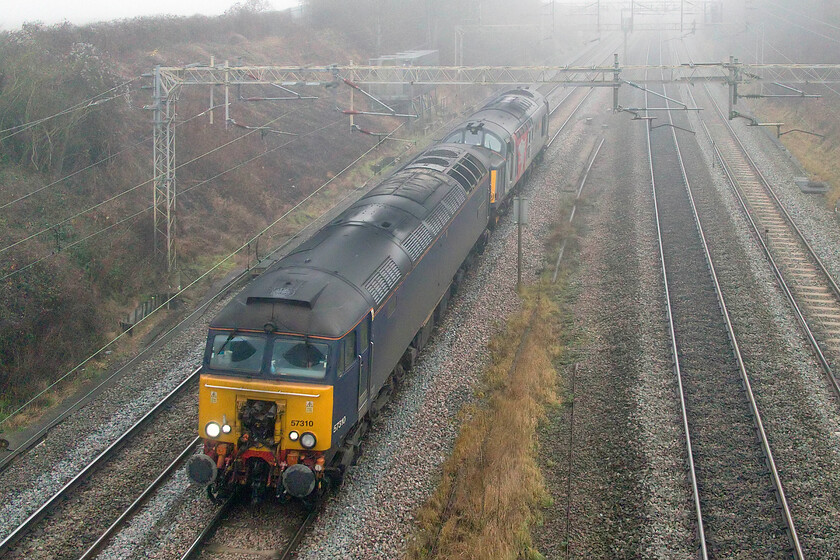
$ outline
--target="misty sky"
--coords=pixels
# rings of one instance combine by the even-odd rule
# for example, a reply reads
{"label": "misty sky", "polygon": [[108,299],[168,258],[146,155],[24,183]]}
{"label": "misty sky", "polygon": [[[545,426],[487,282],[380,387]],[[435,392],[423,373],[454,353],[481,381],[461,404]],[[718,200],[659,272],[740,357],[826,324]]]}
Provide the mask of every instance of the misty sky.
{"label": "misty sky", "polygon": [[[52,24],[67,21],[79,25],[95,22],[149,15],[167,14],[188,16],[196,14],[211,15],[218,15],[223,13],[238,1],[236,0],[144,0],[136,1],[114,0],[0,0],[0,30],[14,30],[19,28],[23,22],[40,21],[45,24]],[[298,0],[268,0],[275,9],[283,9],[298,4]]]}

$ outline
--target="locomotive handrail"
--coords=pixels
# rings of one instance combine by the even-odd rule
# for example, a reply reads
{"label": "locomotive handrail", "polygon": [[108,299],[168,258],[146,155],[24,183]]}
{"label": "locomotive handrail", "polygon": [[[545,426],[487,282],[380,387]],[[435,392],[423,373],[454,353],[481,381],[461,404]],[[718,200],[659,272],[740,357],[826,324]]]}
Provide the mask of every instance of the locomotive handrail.
{"label": "locomotive handrail", "polygon": [[237,391],[246,391],[260,393],[281,395],[290,396],[296,396],[312,398],[319,398],[321,394],[312,394],[296,393],[284,391],[272,391],[242,387],[219,386],[217,385],[205,384],[205,388],[210,388],[223,389]]}

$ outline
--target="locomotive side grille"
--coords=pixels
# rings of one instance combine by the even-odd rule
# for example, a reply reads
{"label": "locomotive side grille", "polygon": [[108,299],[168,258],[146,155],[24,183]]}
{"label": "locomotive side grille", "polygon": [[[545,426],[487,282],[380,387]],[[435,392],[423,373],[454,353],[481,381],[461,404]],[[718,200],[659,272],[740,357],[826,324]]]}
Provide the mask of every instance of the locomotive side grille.
{"label": "locomotive side grille", "polygon": [[416,167],[433,165],[438,167],[444,169],[451,163],[447,160],[439,157],[431,157],[427,156],[417,160],[406,168],[412,168]]}
{"label": "locomotive side grille", "polygon": [[454,215],[458,208],[467,200],[464,192],[456,188],[451,191],[440,203],[445,206],[449,212],[450,216]]}
{"label": "locomotive side grille", "polygon": [[386,259],[369,278],[365,281],[364,286],[371,294],[378,305],[382,302],[387,295],[400,279],[401,275],[398,265],[388,256]]}
{"label": "locomotive side grille", "polygon": [[433,211],[403,243],[412,260],[416,262],[433,240],[443,229],[461,206],[466,200],[466,196],[463,190],[455,188],[443,199]]}
{"label": "locomotive side grille", "polygon": [[453,168],[448,171],[447,174],[458,182],[466,191],[470,191],[475,185],[475,181],[472,175],[460,164],[456,164]]}
{"label": "locomotive side grille", "polygon": [[451,217],[451,214],[445,205],[439,204],[431,214],[423,221],[431,232],[433,237],[438,235],[442,230]]}
{"label": "locomotive side grille", "polygon": [[426,227],[425,223],[421,223],[409,237],[403,242],[408,253],[411,259],[416,262],[430,244],[434,238],[430,231]]}
{"label": "locomotive side grille", "polygon": [[523,111],[527,111],[534,106],[533,102],[522,98],[516,98],[511,102],[521,108]]}
{"label": "locomotive side grille", "polygon": [[471,154],[466,154],[463,160],[462,159],[462,164],[470,168],[479,180],[483,176],[487,173],[486,167],[475,157]]}

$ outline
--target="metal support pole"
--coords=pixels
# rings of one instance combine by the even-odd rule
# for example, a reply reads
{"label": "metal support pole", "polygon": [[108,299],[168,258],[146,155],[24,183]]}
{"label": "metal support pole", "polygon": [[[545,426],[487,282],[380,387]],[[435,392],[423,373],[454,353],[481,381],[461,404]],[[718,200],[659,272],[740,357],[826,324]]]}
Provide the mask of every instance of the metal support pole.
{"label": "metal support pole", "polygon": [[729,109],[728,113],[730,121],[733,117],[733,100],[735,95],[734,91],[735,81],[734,57],[730,55],[729,61],[730,65],[729,72],[729,82],[728,109]]}
{"label": "metal support pole", "polygon": [[517,226],[517,281],[516,290],[520,290],[522,279],[522,228],[528,221],[528,199],[517,195],[513,200],[513,207],[514,219]]}
{"label": "metal support pole", "polygon": [[161,75],[160,66],[155,68],[153,93],[154,97],[153,112],[153,163],[154,167],[153,198],[154,245],[156,254],[166,254],[166,269],[171,284],[172,274],[177,268],[175,243],[176,197],[174,116],[175,90],[165,90]]}
{"label": "metal support pole", "polygon": [[733,58],[734,64],[732,71],[733,71],[733,100],[733,105],[737,105],[738,101],[738,83],[740,76],[739,67],[738,69],[739,61],[737,58]]}
{"label": "metal support pole", "polygon": [[522,229],[523,225],[521,220],[519,220],[517,226],[517,291],[519,291],[521,287],[522,275]]}
{"label": "metal support pole", "polygon": [[[211,125],[214,124],[214,96],[215,88],[211,84],[210,89],[210,105],[209,122]],[[215,57],[211,55],[210,62],[210,66],[211,68],[215,67]]]}
{"label": "metal support pole", "polygon": [[225,93],[225,127],[227,130],[230,126],[230,105],[229,84],[230,80],[229,61],[225,60],[225,71],[224,75],[225,77],[224,81]]}
{"label": "metal support pole", "polygon": [[[619,106],[618,99],[620,83],[620,78],[619,57],[618,53],[614,53],[614,73],[613,80],[615,84],[613,90],[613,110],[617,111]],[[625,42],[626,40],[626,32],[625,34]]]}

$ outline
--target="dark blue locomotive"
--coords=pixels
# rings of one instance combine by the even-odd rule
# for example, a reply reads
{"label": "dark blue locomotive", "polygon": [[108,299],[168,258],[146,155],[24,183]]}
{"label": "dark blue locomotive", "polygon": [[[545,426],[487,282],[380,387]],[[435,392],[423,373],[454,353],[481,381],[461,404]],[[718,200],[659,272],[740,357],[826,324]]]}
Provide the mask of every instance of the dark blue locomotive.
{"label": "dark blue locomotive", "polygon": [[548,134],[548,105],[541,94],[525,88],[508,91],[496,97],[435,145],[398,170],[244,289],[211,323],[200,381],[199,433],[205,440],[204,453],[192,458],[187,469],[194,482],[207,485],[212,497],[246,484],[258,495],[271,487],[278,496],[311,497],[338,477],[354,459],[362,435],[429,338],[435,322],[443,312],[472,255],[484,246],[489,229],[514,188],[546,145]]}

